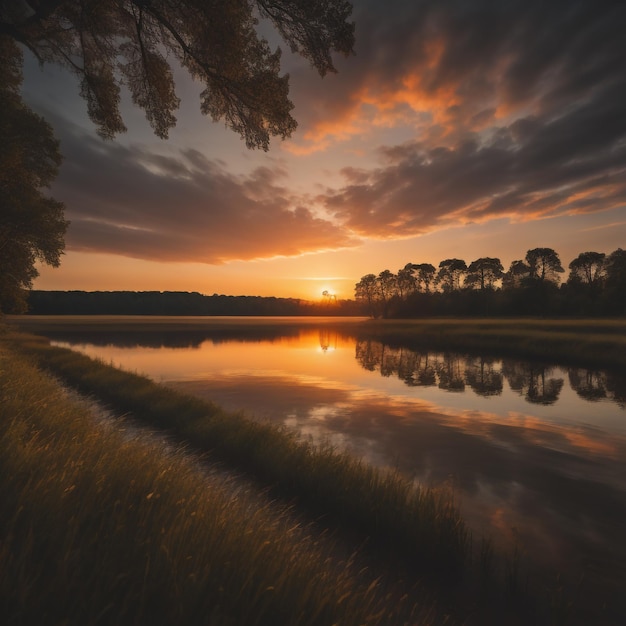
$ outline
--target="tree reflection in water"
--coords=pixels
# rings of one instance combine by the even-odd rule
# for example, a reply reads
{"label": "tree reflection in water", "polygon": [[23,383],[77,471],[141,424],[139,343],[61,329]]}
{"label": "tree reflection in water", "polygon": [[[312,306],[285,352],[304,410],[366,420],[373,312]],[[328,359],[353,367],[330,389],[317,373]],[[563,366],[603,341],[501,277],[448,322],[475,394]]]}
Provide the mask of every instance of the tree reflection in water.
{"label": "tree reflection in water", "polygon": [[445,353],[442,357],[437,369],[438,381],[439,379],[438,387],[444,390],[454,392],[461,392],[465,390],[465,372],[464,363],[462,357],[453,354]]}
{"label": "tree reflection in water", "polygon": [[582,398],[589,401],[597,401],[605,399],[613,400],[623,408],[626,408],[626,377],[620,377],[614,374],[608,372],[575,368],[569,368],[568,373],[569,383],[573,390]]}
{"label": "tree reflection in water", "polygon": [[524,363],[514,360],[504,359],[502,366],[502,371],[512,390],[516,391],[532,403],[546,405],[554,404],[558,399],[564,383],[562,378],[551,377],[554,368],[545,365]]}
{"label": "tree reflection in water", "polygon": [[[468,387],[476,394],[484,397],[497,396],[502,393],[505,378],[511,389],[531,403],[542,405],[551,405],[557,402],[566,382],[555,373],[555,367],[546,364],[525,362],[509,358],[499,359],[480,356],[468,356],[450,352],[420,351],[404,347],[391,346],[372,339],[357,339],[356,344],[356,361],[367,371],[379,371],[383,377],[396,376],[407,385],[413,387],[433,387],[452,392],[462,392]],[[626,407],[626,375],[571,367],[567,369],[569,385],[581,398],[591,401],[608,399],[619,404],[622,408]]]}
{"label": "tree reflection in water", "polygon": [[467,359],[465,373],[465,378],[467,383],[476,394],[487,397],[501,394],[503,387],[503,375],[499,368],[499,362],[492,359],[481,357],[471,359]]}

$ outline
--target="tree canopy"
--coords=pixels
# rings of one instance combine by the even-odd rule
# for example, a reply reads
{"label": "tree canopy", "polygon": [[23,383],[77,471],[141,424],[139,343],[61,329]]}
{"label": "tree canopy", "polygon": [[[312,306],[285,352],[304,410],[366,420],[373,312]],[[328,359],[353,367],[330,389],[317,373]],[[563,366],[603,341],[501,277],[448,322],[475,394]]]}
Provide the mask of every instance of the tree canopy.
{"label": "tree canopy", "polygon": [[288,94],[288,75],[280,75],[280,49],[273,50],[257,29],[260,19],[269,20],[292,51],[308,59],[321,75],[335,71],[331,53],[351,54],[354,43],[354,24],[348,21],[353,7],[345,0],[0,0],[0,34],[24,45],[43,63],[54,62],[66,67],[79,77],[81,95],[87,102],[88,112],[102,137],[109,138],[125,130],[119,107],[121,85],[128,87],[135,104],[142,108],[155,133],[164,139],[176,122],[175,112],[180,102],[176,94],[170,59],[174,59],[205,87],[201,94],[201,111],[216,121],[222,120],[244,138],[247,146],[268,149],[270,136],[288,137],[296,127]]}
{"label": "tree canopy", "polygon": [[590,251],[579,254],[569,265],[570,273],[567,281],[561,285],[559,275],[564,271],[558,254],[553,248],[535,248],[526,252],[526,261],[516,260],[511,263],[508,271],[504,272],[500,258],[480,257],[467,265],[463,259],[446,259],[440,262],[438,271],[429,263],[408,263],[395,274],[386,269],[378,275],[368,273],[355,286],[355,298],[372,317],[404,317],[450,315],[620,315],[626,314],[626,252],[620,248],[609,254]]}
{"label": "tree canopy", "polygon": [[0,0],[0,264],[0,308],[11,302],[24,304],[23,289],[32,287],[37,260],[57,267],[64,247],[63,238],[68,224],[63,218],[63,205],[41,193],[55,178],[61,160],[58,144],[49,125],[22,102],[20,94],[22,55],[17,43],[28,48],[42,64],[50,62],[65,66],[80,79],[80,95],[86,100],[88,113],[103,138],[111,138],[126,129],[119,108],[122,85],[128,89],[135,104],[142,108],[156,135],[164,139],[176,122],[175,112],[180,102],[175,90],[171,60],[175,60],[203,85],[200,110],[215,121],[222,120],[242,136],[248,147],[268,149],[271,136],[288,137],[296,127],[288,94],[288,75],[281,75],[279,47],[274,51],[257,29],[261,20],[269,20],[292,50],[309,60],[321,75],[335,71],[331,53],[351,54],[354,43],[354,24],[348,21],[352,8],[348,0]]}
{"label": "tree canopy", "polygon": [[443,290],[448,292],[460,289],[460,283],[461,277],[467,272],[467,266],[464,260],[454,258],[444,260],[439,263],[439,270],[436,279],[437,284],[440,284]]}
{"label": "tree canopy", "polygon": [[558,253],[551,248],[535,248],[527,252],[526,259],[530,272],[531,279],[543,282],[550,281],[556,283],[560,281],[558,274],[564,272]]}
{"label": "tree canopy", "polygon": [[585,252],[580,254],[569,264],[570,274],[569,281],[572,282],[578,281],[589,286],[593,286],[599,283],[603,279],[604,273],[604,263],[606,256],[604,253],[592,252]]}
{"label": "tree canopy", "polygon": [[0,57],[6,61],[0,65],[0,192],[0,311],[9,308],[20,311],[25,302],[23,290],[31,287],[33,279],[39,274],[34,263],[38,261],[58,267],[64,246],[63,238],[68,224],[63,217],[63,204],[43,194],[43,190],[50,185],[56,174],[61,161],[58,142],[54,137],[51,127],[23,103],[19,91],[21,80],[20,68],[21,56],[13,41],[0,37]]}
{"label": "tree canopy", "polygon": [[465,286],[477,288],[483,290],[489,288],[493,288],[495,282],[503,277],[503,267],[499,258],[483,257],[472,262],[467,269],[467,275],[465,279]]}

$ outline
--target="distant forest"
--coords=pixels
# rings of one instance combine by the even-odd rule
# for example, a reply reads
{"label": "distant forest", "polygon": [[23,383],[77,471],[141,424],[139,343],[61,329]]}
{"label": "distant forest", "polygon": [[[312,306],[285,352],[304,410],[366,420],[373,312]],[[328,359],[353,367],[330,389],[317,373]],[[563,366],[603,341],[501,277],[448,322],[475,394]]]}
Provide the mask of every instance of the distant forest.
{"label": "distant forest", "polygon": [[401,318],[455,316],[626,316],[626,252],[620,248],[608,255],[595,252],[582,253],[568,265],[569,274],[564,282],[560,276],[565,273],[558,254],[552,248],[537,248],[528,251],[524,260],[513,261],[506,273],[498,258],[482,257],[468,264],[463,260],[454,258],[441,261],[438,268],[428,263],[417,264],[409,263],[396,273],[384,270],[378,274],[366,274],[355,286],[355,300],[337,300],[325,293],[319,302],[288,298],[249,296],[205,295],[195,292],[122,291],[49,291],[33,290],[28,295],[28,313],[36,315],[128,315],[201,316],[289,316],[326,315]]}
{"label": "distant forest", "polygon": [[33,290],[28,295],[28,313],[35,315],[133,315],[194,316],[293,316],[316,315],[365,315],[362,305],[352,300],[334,300],[325,299],[317,303],[298,299],[252,296],[203,295],[197,292],[121,291],[51,291]]}
{"label": "distant forest", "polygon": [[560,278],[565,272],[557,252],[550,248],[536,248],[528,251],[524,260],[513,261],[506,273],[499,258],[483,257],[468,264],[463,260],[454,258],[441,261],[438,268],[428,263],[409,263],[395,274],[387,269],[377,274],[367,274],[355,285],[356,299],[371,317],[403,318],[443,316],[626,316],[626,252],[620,248],[609,254],[590,252],[581,253],[569,265],[569,275],[564,283]]}

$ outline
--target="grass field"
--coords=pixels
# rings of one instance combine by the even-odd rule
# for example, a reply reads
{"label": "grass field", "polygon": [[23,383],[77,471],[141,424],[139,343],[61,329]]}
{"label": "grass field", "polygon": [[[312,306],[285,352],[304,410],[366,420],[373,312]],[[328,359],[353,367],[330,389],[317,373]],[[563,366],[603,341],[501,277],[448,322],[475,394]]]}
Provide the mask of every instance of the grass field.
{"label": "grass field", "polygon": [[310,531],[289,510],[250,489],[243,489],[207,467],[206,462],[123,421],[100,419],[86,403],[75,399],[22,356],[4,346],[0,350],[0,609],[4,625],[178,624],[275,625],[370,624],[435,623],[435,610],[429,602],[417,607],[402,600],[368,572],[361,571],[326,537]]}

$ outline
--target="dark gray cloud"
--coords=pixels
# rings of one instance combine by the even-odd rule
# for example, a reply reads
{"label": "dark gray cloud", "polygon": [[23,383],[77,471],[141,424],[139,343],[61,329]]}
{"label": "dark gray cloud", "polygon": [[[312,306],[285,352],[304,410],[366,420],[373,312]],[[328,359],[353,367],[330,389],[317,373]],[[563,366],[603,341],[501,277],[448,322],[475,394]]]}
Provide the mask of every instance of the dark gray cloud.
{"label": "dark gray cloud", "polygon": [[53,192],[68,205],[68,217],[72,222],[67,239],[69,249],[107,252],[146,259],[219,263],[234,259],[253,259],[355,245],[354,235],[377,237],[411,236],[445,226],[509,216],[519,220],[607,210],[626,206],[626,44],[626,3],[606,0],[449,0],[386,0],[354,0],[357,29],[356,56],[338,60],[339,73],[320,82],[307,64],[286,55],[300,128],[292,146],[295,152],[331,146],[335,140],[360,136],[360,149],[376,139],[370,125],[387,125],[406,133],[401,144],[370,147],[381,158],[378,168],[345,167],[345,186],[322,193],[316,200],[335,216],[330,222],[312,212],[308,200],[292,194],[288,173],[271,161],[246,176],[232,174],[224,163],[188,149],[168,157],[140,148],[100,142],[58,118],[54,120],[66,158]]}
{"label": "dark gray cloud", "polygon": [[431,0],[422,2],[357,3],[358,54],[339,90],[330,93],[324,111],[335,113],[337,125],[311,117],[308,135],[315,140],[363,114],[362,102],[379,109],[372,121],[406,104],[431,118],[415,118],[415,128],[402,145],[381,148],[382,166],[369,170],[345,168],[346,185],[319,198],[348,226],[361,234],[381,237],[417,234],[445,224],[482,220],[507,215],[521,219],[613,209],[626,204],[626,46],[624,42],[626,4],[621,2],[483,2],[476,0],[443,3]]}
{"label": "dark gray cloud", "polygon": [[410,93],[427,104],[441,108],[449,125],[461,128],[495,110],[529,106],[536,112],[557,112],[580,99],[587,99],[607,85],[624,80],[626,4],[612,0],[553,1],[529,0],[426,0],[412,2],[405,0],[354,0],[357,29],[356,56],[339,62],[340,73],[336,80],[320,85],[304,67],[291,71],[299,102],[309,104],[297,112],[304,132],[319,122],[327,124],[329,116],[343,117],[352,109],[361,106],[364,93],[381,102],[401,104],[400,91],[410,103]]}
{"label": "dark gray cloud", "polygon": [[[616,208],[626,203],[626,116],[616,116],[611,120],[613,132],[608,132],[604,122],[612,112],[604,116],[584,106],[564,117],[551,121],[544,118],[526,118],[500,130],[485,144],[477,136],[453,147],[430,148],[420,142],[412,142],[382,150],[385,166],[368,171],[345,168],[346,187],[328,192],[322,199],[347,226],[362,234],[385,236],[413,234],[426,231],[443,224],[461,221],[472,222],[508,215],[528,219],[570,213],[583,213]],[[580,128],[575,137],[573,128]]]}
{"label": "dark gray cloud", "polygon": [[164,261],[190,261],[217,264],[230,260],[296,255],[304,252],[351,245],[355,243],[344,230],[316,216],[296,199],[282,183],[287,175],[279,166],[259,167],[247,176],[230,174],[219,161],[211,160],[195,150],[182,150],[175,156],[166,156],[152,153],[139,147],[125,147],[117,143],[104,143],[57,119],[55,125],[65,159],[61,173],[53,188],[53,195],[67,204],[67,216],[71,223],[67,238],[68,249],[115,254],[137,258]]}

